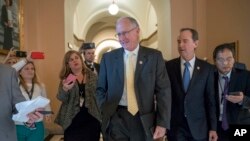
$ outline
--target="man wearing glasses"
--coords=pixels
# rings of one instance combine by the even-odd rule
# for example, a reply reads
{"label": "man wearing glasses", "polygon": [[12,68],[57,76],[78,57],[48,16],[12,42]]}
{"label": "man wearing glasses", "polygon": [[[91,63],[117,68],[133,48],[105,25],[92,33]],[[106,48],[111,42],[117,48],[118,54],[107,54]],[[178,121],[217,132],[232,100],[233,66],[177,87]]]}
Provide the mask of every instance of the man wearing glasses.
{"label": "man wearing glasses", "polygon": [[229,141],[230,125],[235,124],[245,124],[250,125],[250,75],[248,71],[240,69],[233,68],[235,61],[235,54],[234,50],[230,44],[226,43],[221,45],[220,45],[215,48],[213,54],[213,58],[217,69],[215,73],[215,84],[216,98],[218,125],[217,124],[218,140],[221,141]]}
{"label": "man wearing glasses", "polygon": [[104,54],[101,62],[96,96],[98,105],[102,114],[102,129],[105,140],[112,141],[152,141],[165,135],[166,129],[170,127],[171,93],[170,83],[161,52],[154,49],[147,48],[139,45],[139,39],[140,29],[136,20],[130,17],[121,17],[116,24],[116,34],[122,47],[120,48]]}

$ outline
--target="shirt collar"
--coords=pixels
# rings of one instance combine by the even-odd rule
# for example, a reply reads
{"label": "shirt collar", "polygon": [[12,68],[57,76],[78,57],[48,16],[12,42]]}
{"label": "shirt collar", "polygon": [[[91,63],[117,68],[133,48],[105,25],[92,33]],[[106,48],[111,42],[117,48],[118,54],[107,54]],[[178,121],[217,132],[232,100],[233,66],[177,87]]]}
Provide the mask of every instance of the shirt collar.
{"label": "shirt collar", "polygon": [[219,72],[220,79],[221,78],[225,76],[229,78],[230,81],[230,78],[232,70],[231,71],[226,74],[226,75]]}
{"label": "shirt collar", "polygon": [[87,65],[93,65],[93,62],[91,62],[85,61]]}
{"label": "shirt collar", "polygon": [[[195,60],[196,58],[194,54],[194,56],[191,60],[187,61],[190,63],[190,67],[193,68],[194,68]],[[181,63],[183,66],[185,62],[188,62],[186,61],[181,57]]]}
{"label": "shirt collar", "polygon": [[129,50],[124,49],[125,51],[126,56],[128,53],[132,53],[137,56],[139,49],[139,43],[136,48],[132,51],[127,51]]}

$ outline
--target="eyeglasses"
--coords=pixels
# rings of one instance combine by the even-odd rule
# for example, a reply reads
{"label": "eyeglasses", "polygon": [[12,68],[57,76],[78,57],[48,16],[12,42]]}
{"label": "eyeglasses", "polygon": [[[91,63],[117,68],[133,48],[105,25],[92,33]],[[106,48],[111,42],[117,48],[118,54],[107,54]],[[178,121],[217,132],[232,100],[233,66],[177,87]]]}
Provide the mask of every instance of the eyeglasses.
{"label": "eyeglasses", "polygon": [[115,37],[128,36],[128,34],[132,31],[137,28],[137,26],[127,31],[122,32],[115,34]]}
{"label": "eyeglasses", "polygon": [[216,58],[216,60],[220,63],[228,62],[231,63],[232,62],[234,58],[233,57],[229,57],[225,59],[223,58]]}

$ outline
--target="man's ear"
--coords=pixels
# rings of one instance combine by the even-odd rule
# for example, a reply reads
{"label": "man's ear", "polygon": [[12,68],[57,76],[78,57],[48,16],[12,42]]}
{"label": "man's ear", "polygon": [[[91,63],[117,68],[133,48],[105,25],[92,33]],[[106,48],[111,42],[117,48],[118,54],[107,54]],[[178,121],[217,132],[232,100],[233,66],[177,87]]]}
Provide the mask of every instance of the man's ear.
{"label": "man's ear", "polygon": [[141,28],[137,27],[136,31],[139,35],[140,33],[140,29]]}
{"label": "man's ear", "polygon": [[195,42],[194,40],[195,48],[199,47],[198,46],[199,40],[196,40]]}

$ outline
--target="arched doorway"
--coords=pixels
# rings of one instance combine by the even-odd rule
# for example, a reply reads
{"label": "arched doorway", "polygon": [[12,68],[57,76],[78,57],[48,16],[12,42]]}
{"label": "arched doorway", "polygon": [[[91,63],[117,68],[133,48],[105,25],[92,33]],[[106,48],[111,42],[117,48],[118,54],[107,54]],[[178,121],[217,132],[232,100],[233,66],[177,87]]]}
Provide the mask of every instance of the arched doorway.
{"label": "arched doorway", "polygon": [[[165,55],[165,50],[171,50],[171,41],[170,22],[170,17],[166,16],[164,17],[158,18],[162,13],[161,11],[169,13],[163,15],[170,15],[170,0],[161,0],[157,1],[151,0],[136,0],[138,1],[130,0],[117,0],[117,4],[120,9],[119,13],[115,16],[109,15],[107,9],[112,0],[108,1],[88,0],[83,1],[79,0],[68,1],[66,0],[65,3],[65,26],[65,42],[66,46],[68,42],[74,43],[74,46],[80,47],[81,41],[76,40],[73,35],[82,40],[86,42],[95,42],[96,45],[99,45],[105,41],[110,40],[118,40],[114,37],[115,33],[115,22],[119,17],[126,16],[130,16],[135,18],[139,22],[140,26],[142,32],[141,39],[145,39],[151,36],[155,31],[159,30],[156,35],[156,40],[149,42],[147,46],[161,50],[163,53],[164,57],[170,57],[170,54],[166,53]],[[97,52],[100,53],[104,53],[106,48],[114,45],[110,45],[106,44],[106,47],[102,47],[104,50]],[[96,61],[99,62],[102,54],[96,54]],[[162,7],[155,9],[154,7],[158,6]],[[97,46],[97,50],[100,50],[99,46]]]}

